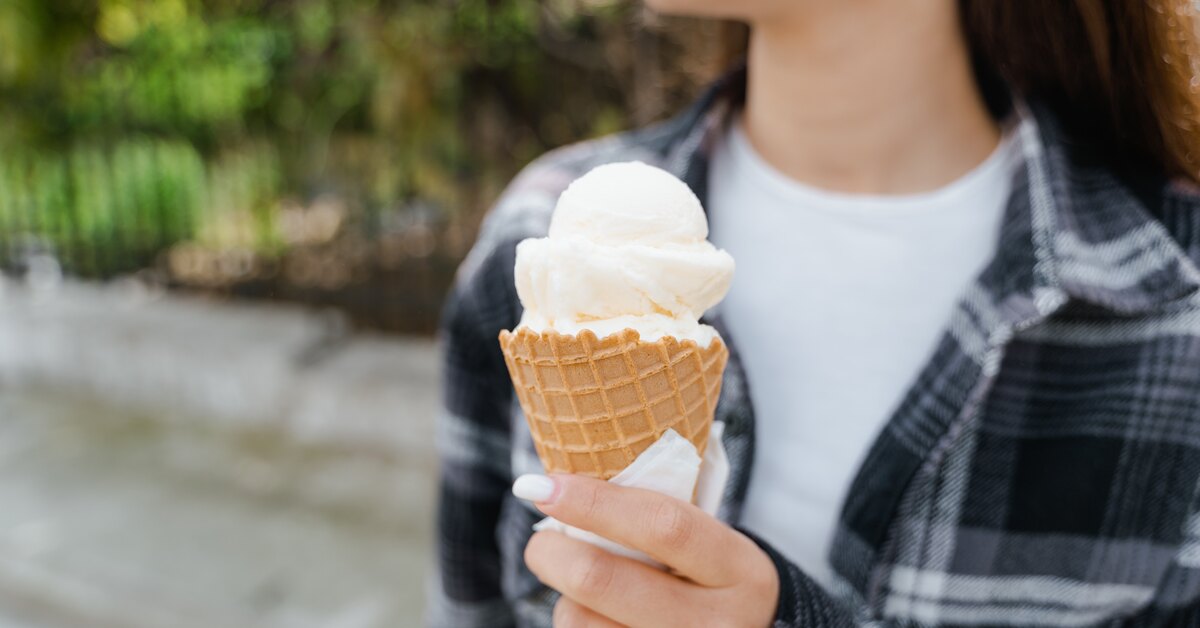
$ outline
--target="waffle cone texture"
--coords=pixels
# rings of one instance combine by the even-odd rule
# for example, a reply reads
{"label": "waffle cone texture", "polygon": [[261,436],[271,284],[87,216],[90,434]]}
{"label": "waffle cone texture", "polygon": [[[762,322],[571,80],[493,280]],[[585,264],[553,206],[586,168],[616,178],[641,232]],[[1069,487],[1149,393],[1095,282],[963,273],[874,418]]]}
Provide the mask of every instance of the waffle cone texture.
{"label": "waffle cone texture", "polygon": [[729,351],[718,336],[707,347],[669,337],[650,342],[642,341],[636,330],[628,329],[599,339],[589,330],[576,335],[565,335],[550,331],[539,333],[520,327],[515,332],[501,331],[499,340],[517,396],[527,421],[539,456],[548,473],[574,473],[607,480],[619,473],[670,428],[689,439],[703,457]]}

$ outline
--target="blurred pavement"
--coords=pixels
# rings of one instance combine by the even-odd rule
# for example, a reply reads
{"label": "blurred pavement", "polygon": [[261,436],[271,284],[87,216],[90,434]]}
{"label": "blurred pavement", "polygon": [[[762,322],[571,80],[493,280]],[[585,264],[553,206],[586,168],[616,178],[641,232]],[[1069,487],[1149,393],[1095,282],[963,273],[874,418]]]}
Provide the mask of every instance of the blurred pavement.
{"label": "blurred pavement", "polygon": [[235,305],[147,293],[141,288],[64,285],[36,291],[7,284],[0,294],[0,505],[0,628],[248,626],[346,628],[419,625],[426,567],[430,562],[435,463],[432,423],[436,409],[436,354],[431,341],[353,335],[333,318],[289,308]]}

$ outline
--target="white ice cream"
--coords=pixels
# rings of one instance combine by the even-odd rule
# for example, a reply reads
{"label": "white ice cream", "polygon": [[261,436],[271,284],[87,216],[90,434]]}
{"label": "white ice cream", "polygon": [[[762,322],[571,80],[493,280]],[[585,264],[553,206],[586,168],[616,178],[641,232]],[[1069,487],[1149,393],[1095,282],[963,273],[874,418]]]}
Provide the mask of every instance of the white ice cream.
{"label": "white ice cream", "polygon": [[572,335],[588,328],[600,338],[629,327],[638,331],[645,341],[667,336],[693,340],[706,347],[717,333],[709,326],[698,324],[699,317],[723,298],[729,288],[735,266],[731,255],[707,242],[708,225],[699,200],[684,183],[666,171],[638,162],[601,165],[572,183],[560,196],[546,238],[530,238],[518,244],[515,271],[516,288],[525,310],[520,326],[539,331],[551,330]]}

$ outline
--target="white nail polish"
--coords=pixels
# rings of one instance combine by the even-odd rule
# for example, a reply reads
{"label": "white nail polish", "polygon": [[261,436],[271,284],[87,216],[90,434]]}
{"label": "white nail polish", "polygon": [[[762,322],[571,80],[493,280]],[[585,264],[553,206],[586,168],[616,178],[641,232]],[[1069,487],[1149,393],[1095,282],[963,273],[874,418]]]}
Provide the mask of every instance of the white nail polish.
{"label": "white nail polish", "polygon": [[512,487],[512,492],[516,497],[533,502],[545,502],[551,499],[555,491],[555,483],[553,479],[544,475],[534,474],[526,474],[517,478]]}

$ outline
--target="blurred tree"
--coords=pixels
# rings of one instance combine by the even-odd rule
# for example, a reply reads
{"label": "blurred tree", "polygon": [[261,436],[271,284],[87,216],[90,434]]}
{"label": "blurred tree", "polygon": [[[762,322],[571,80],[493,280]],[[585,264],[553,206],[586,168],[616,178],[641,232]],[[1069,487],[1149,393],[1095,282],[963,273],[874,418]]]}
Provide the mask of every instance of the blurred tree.
{"label": "blurred tree", "polygon": [[[523,164],[548,148],[659,119],[693,94],[699,77],[686,69],[683,49],[633,3],[598,0],[337,0],[5,0],[0,3],[0,186],[0,264],[13,265],[27,248],[51,249],[73,273],[102,277],[164,263],[175,281],[212,286],[267,279],[296,266],[287,256],[347,265],[332,275],[347,283],[381,280],[372,268],[410,275],[440,257],[450,269],[469,241],[481,211]],[[337,226],[326,244],[292,234],[325,232],[295,226],[312,215]],[[427,281],[424,309],[438,302],[449,272]],[[324,296],[301,290],[289,296],[320,301]],[[341,288],[336,280],[321,281],[325,293]],[[276,276],[267,291],[288,293]],[[693,42],[704,42],[705,31],[692,29]],[[178,269],[162,260],[185,260]]]}

